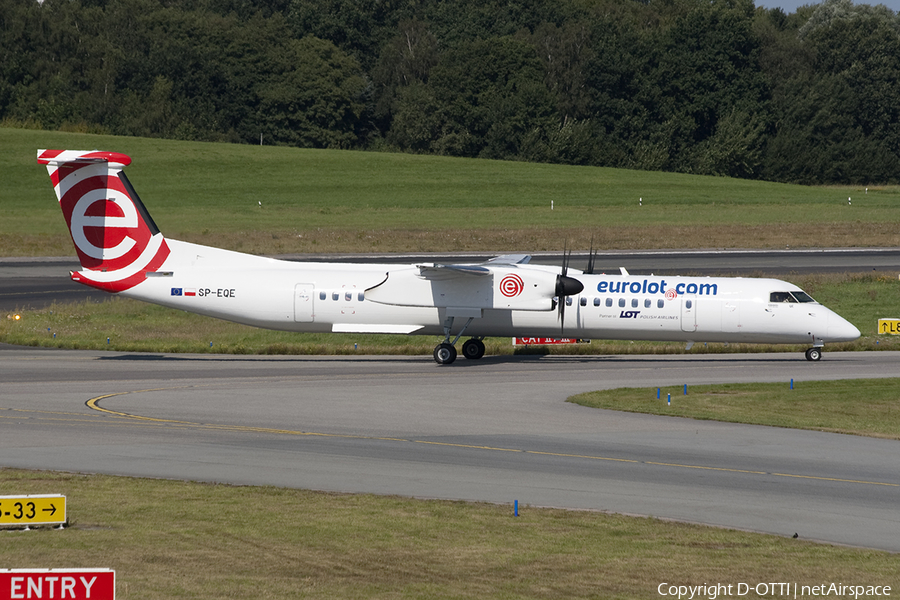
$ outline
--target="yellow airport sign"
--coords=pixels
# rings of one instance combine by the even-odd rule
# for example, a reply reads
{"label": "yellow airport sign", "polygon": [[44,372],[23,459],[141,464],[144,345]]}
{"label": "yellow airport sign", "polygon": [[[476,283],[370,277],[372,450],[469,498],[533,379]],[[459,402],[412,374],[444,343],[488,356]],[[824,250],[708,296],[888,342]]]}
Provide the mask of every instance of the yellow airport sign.
{"label": "yellow airport sign", "polygon": [[900,319],[890,318],[884,318],[878,320],[878,334],[887,334],[900,335]]}
{"label": "yellow airport sign", "polygon": [[0,526],[24,525],[62,524],[66,522],[66,497],[62,495],[24,495],[20,496],[0,496]]}

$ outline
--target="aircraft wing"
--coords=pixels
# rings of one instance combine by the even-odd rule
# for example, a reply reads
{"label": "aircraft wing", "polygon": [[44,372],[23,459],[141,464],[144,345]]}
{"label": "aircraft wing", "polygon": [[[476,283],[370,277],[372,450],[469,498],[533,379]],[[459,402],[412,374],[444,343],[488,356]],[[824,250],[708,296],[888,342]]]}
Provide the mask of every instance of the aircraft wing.
{"label": "aircraft wing", "polygon": [[487,309],[549,311],[555,306],[554,298],[557,294],[558,274],[551,268],[527,265],[528,255],[509,255],[479,264],[461,264],[449,265],[419,264],[388,271],[382,283],[365,290],[366,300],[392,305],[477,310]]}
{"label": "aircraft wing", "polygon": [[527,254],[512,254],[508,255],[503,255],[492,258],[486,262],[490,264],[503,264],[507,265],[522,264],[526,264],[530,263],[532,257]]}
{"label": "aircraft wing", "polygon": [[422,277],[433,280],[448,279],[467,275],[479,277],[489,276],[494,273],[493,267],[523,265],[530,262],[532,256],[524,254],[516,254],[514,255],[503,255],[492,258],[482,264],[438,264],[428,263],[416,265]]}
{"label": "aircraft wing", "polygon": [[491,276],[491,269],[480,265],[452,265],[430,264],[420,264],[416,266],[421,277],[431,280],[448,280],[460,277],[470,276],[479,277]]}

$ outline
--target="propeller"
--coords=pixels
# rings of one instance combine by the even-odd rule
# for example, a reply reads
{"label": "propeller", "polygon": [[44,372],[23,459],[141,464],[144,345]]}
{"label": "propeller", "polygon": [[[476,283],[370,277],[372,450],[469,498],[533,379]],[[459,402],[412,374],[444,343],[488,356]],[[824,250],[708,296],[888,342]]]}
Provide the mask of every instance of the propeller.
{"label": "propeller", "polygon": [[594,238],[592,234],[590,249],[587,266],[584,272],[586,274],[594,274],[596,254],[594,251],[593,245]]}
{"label": "propeller", "polygon": [[583,284],[578,280],[567,276],[568,265],[571,252],[566,250],[564,246],[562,262],[561,274],[557,276],[555,291],[558,301],[558,315],[561,325],[561,335],[564,330],[565,317],[566,297],[580,293],[584,288]]}

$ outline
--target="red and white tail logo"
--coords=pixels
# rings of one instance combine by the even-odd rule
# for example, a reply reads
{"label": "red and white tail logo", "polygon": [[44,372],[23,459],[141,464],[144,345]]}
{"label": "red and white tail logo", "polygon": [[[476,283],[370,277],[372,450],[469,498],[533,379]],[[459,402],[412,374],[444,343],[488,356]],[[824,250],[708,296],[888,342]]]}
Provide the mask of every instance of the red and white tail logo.
{"label": "red and white tail logo", "polygon": [[73,280],[110,292],[124,291],[145,280],[145,272],[158,270],[169,254],[167,244],[122,171],[131,161],[130,157],[118,153],[52,150],[38,150],[38,164],[46,164],[83,270],[72,275]]}

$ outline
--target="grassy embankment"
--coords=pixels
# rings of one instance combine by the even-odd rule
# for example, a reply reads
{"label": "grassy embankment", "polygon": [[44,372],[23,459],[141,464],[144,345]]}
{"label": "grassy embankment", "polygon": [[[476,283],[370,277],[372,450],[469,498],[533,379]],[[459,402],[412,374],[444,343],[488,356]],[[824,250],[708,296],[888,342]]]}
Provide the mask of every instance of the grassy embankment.
{"label": "grassy embankment", "polygon": [[399,154],[353,152],[186,142],[0,128],[0,164],[4,165],[0,193],[0,256],[74,256],[72,248],[44,168],[36,164],[37,148],[103,149],[128,153],[134,160],[127,172],[163,233],[172,238],[260,254],[352,252],[459,251],[558,251],[564,246],[587,251],[592,239],[598,248],[732,248],[878,246],[900,246],[900,187],[811,187],[677,174]]}
{"label": "grassy embankment", "polygon": [[514,517],[512,507],[463,502],[423,501],[364,495],[338,495],[304,491],[22,471],[0,469],[0,494],[65,493],[71,527],[62,531],[48,530],[1,532],[0,561],[4,567],[65,566],[104,567],[116,569],[118,597],[150,600],[167,598],[584,598],[639,599],[657,597],[658,584],[689,585],[775,581],[817,586],[824,582],[898,586],[900,555],[811,543],[803,540],[599,513],[520,507],[520,517]]}

